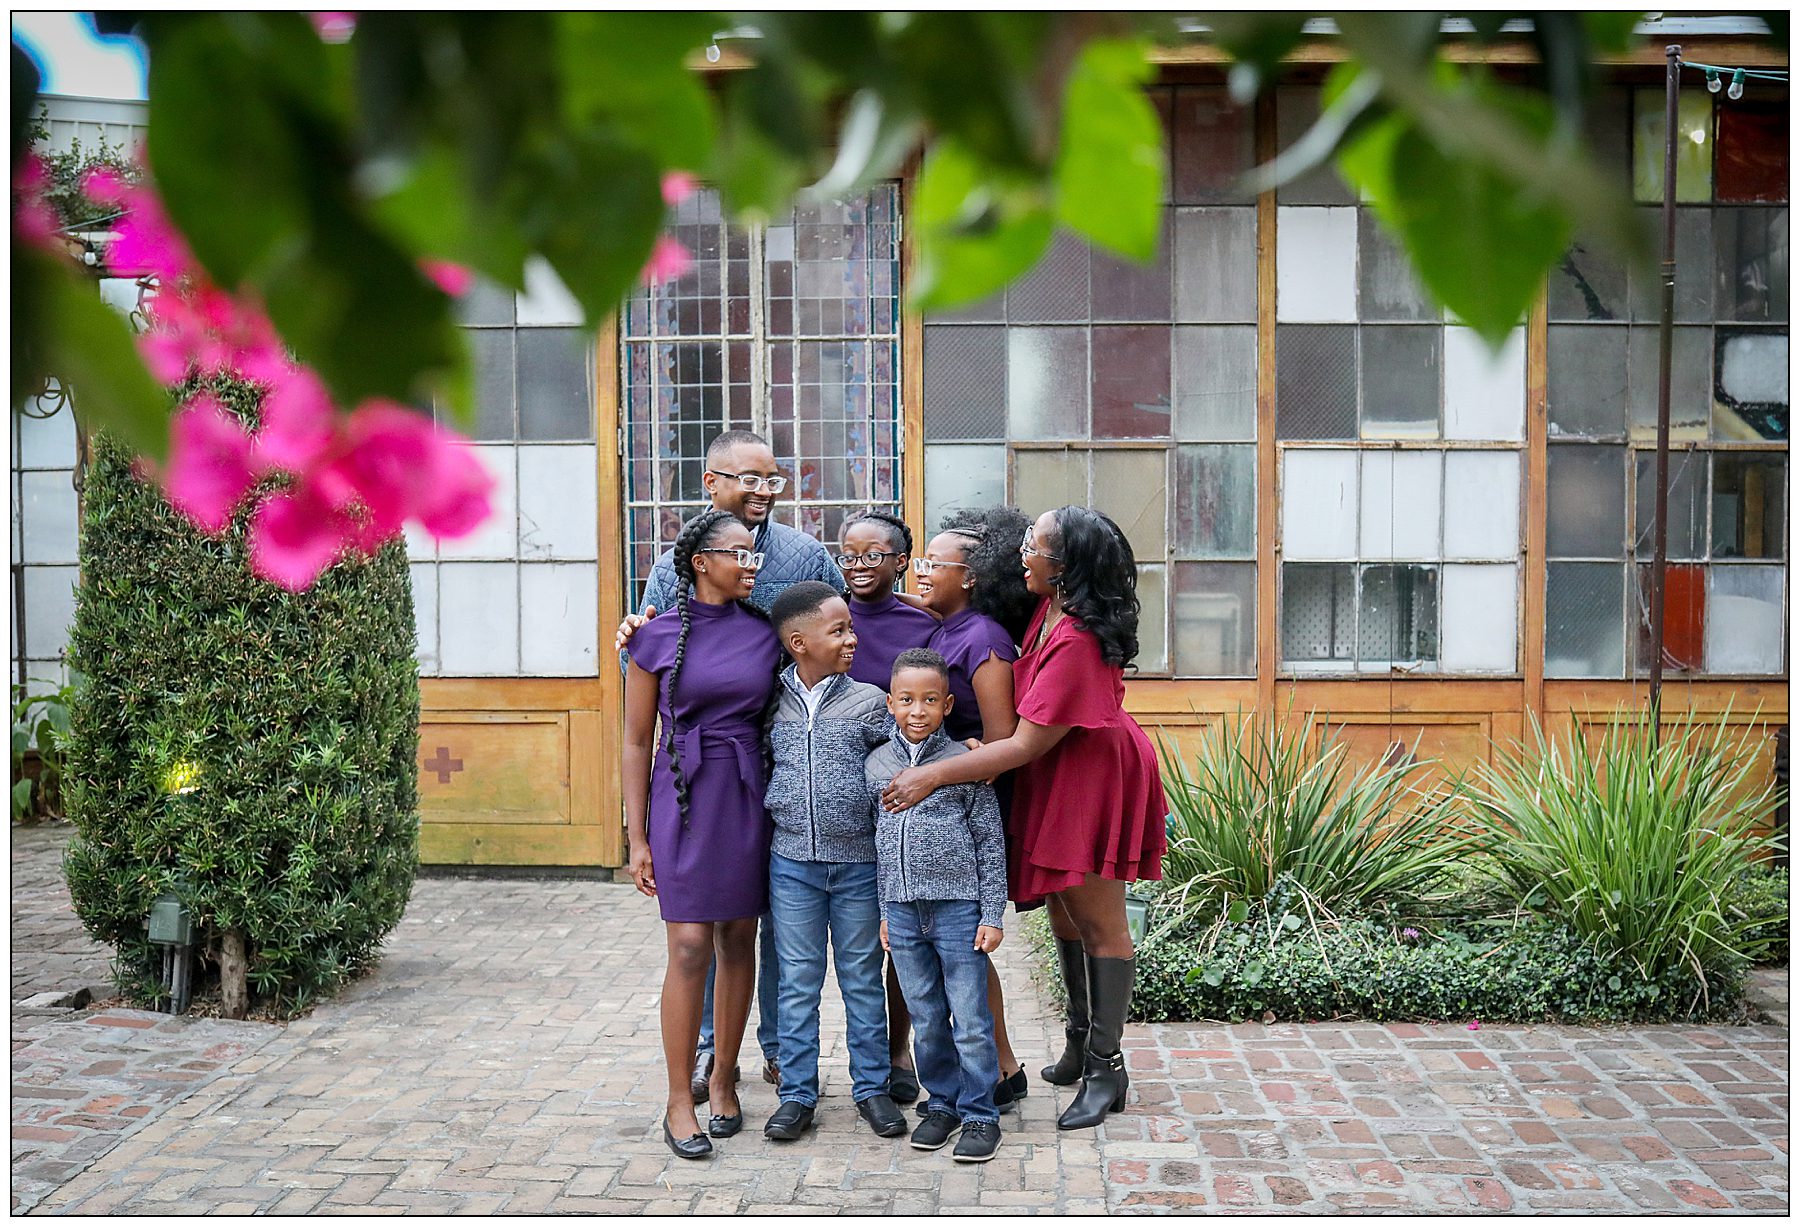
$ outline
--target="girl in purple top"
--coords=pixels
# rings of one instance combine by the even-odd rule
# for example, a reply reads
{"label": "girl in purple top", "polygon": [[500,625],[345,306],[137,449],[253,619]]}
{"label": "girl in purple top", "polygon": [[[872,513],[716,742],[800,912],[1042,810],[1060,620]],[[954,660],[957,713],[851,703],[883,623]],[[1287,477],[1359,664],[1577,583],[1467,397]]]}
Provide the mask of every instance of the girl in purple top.
{"label": "girl in purple top", "polygon": [[690,1086],[708,967],[716,952],[715,1060],[710,1081],[711,1136],[728,1137],[742,1127],[735,1070],[753,988],[757,921],[767,907],[767,873],[773,827],[762,802],[766,782],[760,718],[775,685],[781,650],[765,615],[747,603],[761,559],[748,526],[728,512],[709,510],[688,521],[674,545],[677,617],[658,617],[639,628],[629,644],[622,768],[631,875],[639,891],[657,899],[666,928],[668,959],[660,1001],[668,1084],[664,1141],[680,1157],[698,1160],[711,1153],[711,1143],[699,1127]]}
{"label": "girl in purple top", "polygon": [[924,647],[938,625],[936,617],[918,606],[916,599],[894,593],[895,583],[912,556],[912,533],[900,518],[880,509],[869,509],[854,514],[845,521],[837,560],[849,589],[851,618],[859,642],[850,677],[888,691],[894,660],[906,649]]}
{"label": "girl in purple top", "polygon": [[[953,702],[944,726],[955,739],[1001,740],[1011,736],[1017,725],[1012,663],[1018,656],[1015,640],[1034,611],[1038,600],[1026,589],[1017,550],[1031,521],[1014,508],[999,507],[951,515],[914,565],[924,606],[944,619],[927,645],[941,654],[949,666]],[[989,965],[988,997],[1002,1077],[995,1091],[996,1106],[1004,1112],[1027,1093],[1029,1084],[1006,1033],[1003,995],[998,973]],[[995,781],[1003,809],[1010,799],[1010,776]]]}

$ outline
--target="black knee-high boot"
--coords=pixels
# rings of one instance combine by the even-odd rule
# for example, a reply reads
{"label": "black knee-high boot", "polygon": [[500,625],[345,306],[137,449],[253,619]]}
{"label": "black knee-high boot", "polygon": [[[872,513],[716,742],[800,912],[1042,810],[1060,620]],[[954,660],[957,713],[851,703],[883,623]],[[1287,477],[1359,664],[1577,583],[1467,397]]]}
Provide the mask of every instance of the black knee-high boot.
{"label": "black knee-high boot", "polygon": [[1059,1116],[1058,1127],[1065,1130],[1095,1127],[1102,1123],[1108,1114],[1123,1109],[1129,1082],[1124,1065],[1121,1042],[1135,976],[1135,957],[1125,959],[1086,957],[1086,968],[1090,997],[1090,1025],[1082,1086],[1072,1104]]}
{"label": "black knee-high boot", "polygon": [[1068,1017],[1065,1027],[1066,1047],[1060,1058],[1040,1071],[1043,1079],[1054,1085],[1071,1085],[1081,1078],[1085,1066],[1090,1022],[1089,984],[1084,948],[1079,940],[1057,939],[1057,954],[1068,998]]}

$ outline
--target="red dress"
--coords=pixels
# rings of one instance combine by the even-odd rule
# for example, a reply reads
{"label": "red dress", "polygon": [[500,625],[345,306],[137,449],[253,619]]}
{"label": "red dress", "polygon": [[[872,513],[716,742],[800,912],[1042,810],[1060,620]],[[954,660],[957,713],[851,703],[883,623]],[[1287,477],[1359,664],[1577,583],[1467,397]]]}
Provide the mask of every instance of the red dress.
{"label": "red dress", "polygon": [[[1072,726],[1063,739],[1044,756],[1017,769],[1008,828],[1010,897],[1021,907],[1037,906],[1048,895],[1081,883],[1089,873],[1116,880],[1161,879],[1168,810],[1154,748],[1142,729],[1123,709],[1123,668],[1104,662],[1097,637],[1076,618],[1065,615],[1050,632],[1042,645],[1028,650],[1013,663],[1018,717],[1046,726]],[[1050,604],[1041,603],[1025,635],[1025,644],[1034,644]]]}

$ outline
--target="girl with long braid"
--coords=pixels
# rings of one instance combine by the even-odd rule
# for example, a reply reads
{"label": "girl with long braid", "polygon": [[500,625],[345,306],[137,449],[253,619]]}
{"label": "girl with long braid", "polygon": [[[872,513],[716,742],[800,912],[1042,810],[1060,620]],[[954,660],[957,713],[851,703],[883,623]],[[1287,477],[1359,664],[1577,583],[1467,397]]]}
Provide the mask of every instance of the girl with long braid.
{"label": "girl with long braid", "polygon": [[[781,651],[765,614],[747,603],[761,561],[749,527],[729,512],[709,510],[686,522],[673,548],[677,617],[659,617],[643,625],[629,642],[622,772],[630,849],[628,869],[640,893],[656,898],[667,929],[668,962],[661,999],[662,1038],[669,1080],[663,1140],[681,1158],[702,1159],[713,1151],[707,1136],[730,1137],[743,1126],[736,1067],[754,982],[757,922],[768,906],[768,875],[745,868],[767,866],[773,829],[763,801],[767,776],[760,721],[774,688]],[[715,1060],[708,1088],[712,1114],[706,1134],[701,1132],[690,1087],[708,967],[717,954],[714,1006]]]}

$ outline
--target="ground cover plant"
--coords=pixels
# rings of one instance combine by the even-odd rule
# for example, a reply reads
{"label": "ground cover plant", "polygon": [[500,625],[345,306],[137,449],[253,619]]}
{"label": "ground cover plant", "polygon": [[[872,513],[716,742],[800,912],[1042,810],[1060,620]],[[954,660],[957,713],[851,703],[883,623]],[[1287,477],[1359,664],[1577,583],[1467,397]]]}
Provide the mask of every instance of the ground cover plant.
{"label": "ground cover plant", "polygon": [[[369,961],[406,906],[417,865],[417,678],[411,593],[403,546],[395,538],[366,560],[340,561],[307,593],[291,593],[254,576],[247,565],[242,513],[217,536],[204,535],[133,472],[130,452],[101,435],[87,482],[81,549],[83,576],[71,638],[71,661],[83,679],[73,702],[64,784],[67,814],[75,828],[65,866],[75,909],[92,936],[115,947],[120,986],[140,1002],[155,999],[162,956],[147,940],[144,921],[158,895],[175,893],[191,911],[206,969],[195,983],[202,994],[217,980],[223,1014],[241,1017],[251,991],[276,1013],[292,1013]],[[218,400],[243,420],[255,418],[259,387],[223,378],[210,386]]]}

